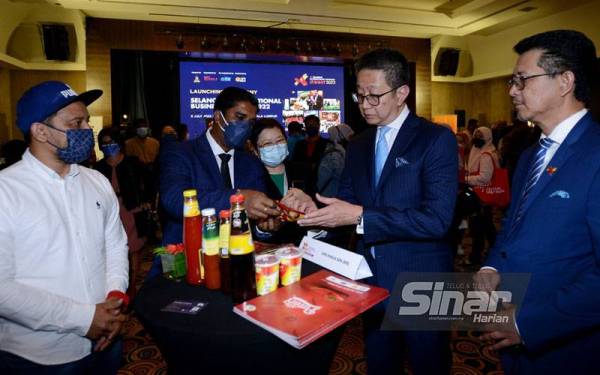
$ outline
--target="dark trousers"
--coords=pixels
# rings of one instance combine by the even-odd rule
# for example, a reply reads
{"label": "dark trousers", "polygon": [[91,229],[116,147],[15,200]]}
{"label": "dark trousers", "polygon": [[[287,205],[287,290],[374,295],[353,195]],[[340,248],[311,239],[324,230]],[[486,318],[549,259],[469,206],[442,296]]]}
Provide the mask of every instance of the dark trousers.
{"label": "dark trousers", "polygon": [[95,352],[81,359],[76,361],[58,365],[41,365],[8,352],[0,351],[0,374],[24,375],[106,375],[117,374],[119,367],[120,369],[123,350],[122,340],[117,340],[102,352]]}
{"label": "dark trousers", "polygon": [[381,304],[363,314],[365,337],[365,344],[367,364],[367,374],[376,375],[403,374],[405,353],[414,375],[439,375],[450,374],[451,364],[451,355],[449,337],[449,332],[429,331],[381,331],[380,327],[385,310]]}
{"label": "dark trousers", "polygon": [[483,206],[479,212],[471,217],[469,221],[470,231],[472,238],[472,249],[470,255],[470,261],[474,264],[480,264],[481,262],[485,246],[486,238],[490,248],[494,245],[496,238],[496,229],[493,220],[493,216],[492,207],[488,206]]}

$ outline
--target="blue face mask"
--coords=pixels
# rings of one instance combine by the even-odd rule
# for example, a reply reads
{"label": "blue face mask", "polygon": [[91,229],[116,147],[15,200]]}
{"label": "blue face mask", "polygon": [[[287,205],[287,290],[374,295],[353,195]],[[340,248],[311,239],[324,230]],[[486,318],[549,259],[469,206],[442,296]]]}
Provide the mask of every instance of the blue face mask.
{"label": "blue face mask", "polygon": [[289,153],[287,147],[287,143],[281,143],[272,145],[259,148],[260,156],[261,160],[266,166],[273,167],[280,165],[285,160]]}
{"label": "blue face mask", "polygon": [[116,143],[109,143],[111,144],[107,144],[100,146],[100,148],[106,158],[113,157],[117,155],[120,151],[120,146]]}
{"label": "blue face mask", "polygon": [[55,130],[65,133],[67,138],[67,147],[61,148],[49,142],[53,146],[57,149],[57,154],[58,158],[68,164],[75,164],[84,161],[90,157],[94,144],[93,129],[70,129],[66,131],[56,128],[49,124],[43,124]]}
{"label": "blue face mask", "polygon": [[221,127],[224,133],[224,138],[226,145],[230,148],[242,148],[246,140],[249,138],[252,128],[253,120],[237,120],[230,123],[226,120],[222,112],[219,112],[225,124],[228,125],[224,129]]}

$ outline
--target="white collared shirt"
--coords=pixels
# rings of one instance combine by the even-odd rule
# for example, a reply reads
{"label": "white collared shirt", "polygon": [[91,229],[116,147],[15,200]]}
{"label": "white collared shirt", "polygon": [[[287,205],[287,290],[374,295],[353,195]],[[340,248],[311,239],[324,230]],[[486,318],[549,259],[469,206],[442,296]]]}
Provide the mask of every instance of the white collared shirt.
{"label": "white collared shirt", "polygon": [[61,364],[78,360],[91,353],[91,341],[84,337],[91,325],[97,304],[105,301],[108,292],[114,290],[125,291],[128,285],[128,257],[127,238],[119,216],[119,204],[109,181],[97,171],[71,164],[69,173],[63,178],[36,158],[27,149],[21,161],[0,172],[0,350],[9,352],[34,362],[47,365]]}
{"label": "white collared shirt", "polygon": [[234,176],[234,157],[235,149],[230,149],[227,153],[222,148],[216,141],[210,132],[210,128],[206,132],[206,136],[212,151],[214,155],[217,162],[217,165],[220,171],[222,161],[218,154],[226,153],[232,156],[231,157],[228,162],[230,176],[232,187],[236,186],[235,185]]}
{"label": "white collared shirt", "polygon": [[548,136],[542,133],[540,139],[546,138],[547,137],[554,141],[550,147],[547,150],[545,155],[543,168],[540,170],[544,171],[555,154],[568,135],[575,126],[580,119],[584,117],[587,112],[587,108],[585,108],[571,115],[557,125],[553,130]]}
{"label": "white collared shirt", "polygon": [[[387,152],[388,156],[398,134],[400,129],[407,118],[410,112],[407,105],[405,104],[402,110],[396,119],[395,119],[389,124],[382,126],[378,126],[375,139],[375,143],[376,145],[382,127],[388,127],[391,129],[385,135],[387,145],[388,149]],[[361,218],[360,222],[356,228],[356,234],[364,234],[364,218]],[[371,253],[375,258],[373,246],[371,249]],[[387,162],[387,156],[386,159]]]}
{"label": "white collared shirt", "polygon": [[405,104],[402,110],[398,116],[389,124],[381,126],[378,126],[375,141],[376,145],[380,135],[381,128],[386,127],[390,129],[385,135],[385,137],[388,149],[387,151],[388,155],[399,132],[399,131],[410,112],[407,105]]}

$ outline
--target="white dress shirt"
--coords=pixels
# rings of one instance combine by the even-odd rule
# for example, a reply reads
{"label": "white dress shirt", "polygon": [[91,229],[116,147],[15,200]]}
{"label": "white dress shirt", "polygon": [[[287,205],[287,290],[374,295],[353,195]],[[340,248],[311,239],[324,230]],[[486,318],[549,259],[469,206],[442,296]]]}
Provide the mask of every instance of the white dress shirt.
{"label": "white dress shirt", "polygon": [[[381,126],[378,126],[375,139],[375,144],[376,146],[378,141],[380,132],[382,127],[387,127],[391,129],[385,135],[386,142],[387,146],[387,152],[388,156],[398,134],[400,129],[407,118],[410,112],[407,105],[405,103],[404,107],[396,119],[395,119],[389,124]],[[361,222],[357,225],[356,232],[358,234],[364,234],[364,220],[365,219],[361,218]],[[371,253],[374,258],[374,248],[371,248]],[[386,161],[387,163],[387,156]]]}
{"label": "white dress shirt", "polygon": [[21,161],[0,172],[0,349],[44,365],[62,364],[78,360],[91,353],[91,341],[85,337],[93,319],[96,304],[105,301],[108,292],[114,290],[125,291],[128,284],[127,238],[119,217],[119,204],[109,181],[97,171],[71,164],[69,173],[63,178],[39,161],[27,149]]}
{"label": "white dress shirt", "polygon": [[235,149],[230,149],[227,153],[222,148],[216,141],[210,132],[210,129],[206,131],[206,136],[209,143],[211,149],[216,159],[219,170],[220,170],[222,162],[219,156],[220,154],[225,153],[232,155],[228,162],[230,176],[232,187],[236,186],[235,185],[234,176],[234,157]]}
{"label": "white dress shirt", "polygon": [[375,144],[377,144],[377,140],[379,139],[379,135],[382,128],[386,127],[390,129],[385,135],[386,143],[388,147],[387,153],[389,154],[390,151],[399,132],[399,131],[410,112],[407,105],[405,103],[404,107],[397,118],[395,119],[389,124],[377,127],[377,132],[375,140]]}
{"label": "white dress shirt", "polygon": [[544,171],[555,154],[560,146],[577,123],[588,112],[585,108],[573,114],[558,124],[548,136],[542,133],[540,139],[546,138],[547,137],[554,141],[551,146],[547,149],[544,160],[543,168],[540,170]]}

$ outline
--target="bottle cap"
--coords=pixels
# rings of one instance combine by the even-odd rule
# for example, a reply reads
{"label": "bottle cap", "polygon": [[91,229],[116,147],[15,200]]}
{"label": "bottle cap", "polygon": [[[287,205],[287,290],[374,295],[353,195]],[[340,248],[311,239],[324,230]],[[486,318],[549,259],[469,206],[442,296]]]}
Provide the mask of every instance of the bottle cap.
{"label": "bottle cap", "polygon": [[230,197],[230,203],[243,203],[245,199],[243,195],[241,194],[235,194]]}
{"label": "bottle cap", "polygon": [[229,218],[230,216],[230,210],[221,210],[219,214],[219,217],[222,218]]}
{"label": "bottle cap", "polygon": [[217,213],[216,212],[214,208],[204,208],[206,209],[202,209],[201,212],[202,216],[213,216]]}
{"label": "bottle cap", "polygon": [[197,196],[197,194],[196,189],[187,189],[189,190],[184,190],[183,195],[184,197],[188,198]]}

